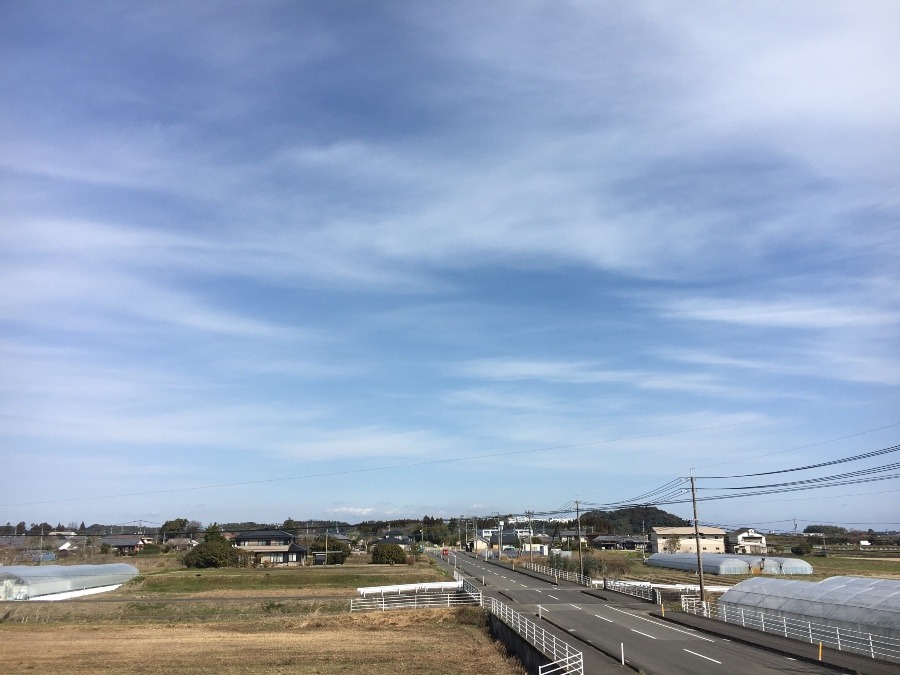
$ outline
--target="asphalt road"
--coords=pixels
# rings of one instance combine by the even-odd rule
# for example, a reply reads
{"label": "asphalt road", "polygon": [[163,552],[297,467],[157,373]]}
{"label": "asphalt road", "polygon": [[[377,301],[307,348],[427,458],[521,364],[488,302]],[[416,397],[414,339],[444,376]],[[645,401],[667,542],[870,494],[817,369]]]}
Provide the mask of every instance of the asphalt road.
{"label": "asphalt road", "polygon": [[[457,555],[457,568],[487,595],[493,596],[547,629],[554,625],[570,637],[566,640],[585,654],[585,673],[623,671],[620,661],[623,649],[626,663],[632,668],[648,674],[671,675],[723,672],[747,674],[804,673],[835,673],[835,670],[749,645],[710,635],[651,617],[649,613],[655,606],[612,592],[587,594],[584,587],[562,581],[559,586],[540,576],[513,570],[509,565]],[[596,665],[589,668],[588,655]]]}

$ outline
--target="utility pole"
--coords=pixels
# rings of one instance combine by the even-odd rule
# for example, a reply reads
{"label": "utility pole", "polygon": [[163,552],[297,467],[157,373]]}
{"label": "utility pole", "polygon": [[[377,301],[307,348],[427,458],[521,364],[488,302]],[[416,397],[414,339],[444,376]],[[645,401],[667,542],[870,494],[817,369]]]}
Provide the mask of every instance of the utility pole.
{"label": "utility pole", "polygon": [[704,580],[704,573],[702,563],[698,516],[697,512],[696,489],[696,482],[693,473],[693,468],[690,475],[692,497],[694,524],[695,543],[696,547],[698,569],[700,589],[700,600],[705,606],[706,598]]}
{"label": "utility pole", "polygon": [[580,521],[580,517],[579,502],[580,501],[576,500],[576,512],[577,534],[577,539],[579,555],[580,574],[584,577],[584,570],[582,552],[581,532]]}
{"label": "utility pole", "polygon": [[533,533],[532,516],[532,512],[527,510],[527,514],[529,519],[529,545],[530,561],[533,565],[533,541],[534,537]]}

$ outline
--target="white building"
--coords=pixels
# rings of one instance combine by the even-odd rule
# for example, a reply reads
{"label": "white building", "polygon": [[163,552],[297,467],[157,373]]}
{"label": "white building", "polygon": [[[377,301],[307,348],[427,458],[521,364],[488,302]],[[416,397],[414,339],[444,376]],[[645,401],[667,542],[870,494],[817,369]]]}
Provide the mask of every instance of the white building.
{"label": "white building", "polygon": [[727,552],[737,554],[767,554],[767,548],[765,536],[751,528],[741,528],[728,533],[726,541],[726,548]]}
{"label": "white building", "polygon": [[[655,527],[651,529],[650,537],[651,553],[658,553],[663,552],[678,553],[697,552],[695,533],[694,527]],[[701,553],[725,553],[725,531],[718,528],[699,526],[699,533]]]}

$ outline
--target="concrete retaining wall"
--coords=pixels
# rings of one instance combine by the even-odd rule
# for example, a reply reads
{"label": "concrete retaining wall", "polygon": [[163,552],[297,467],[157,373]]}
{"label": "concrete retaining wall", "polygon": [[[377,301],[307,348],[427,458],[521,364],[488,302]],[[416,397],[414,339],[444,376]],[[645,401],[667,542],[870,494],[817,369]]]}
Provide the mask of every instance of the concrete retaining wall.
{"label": "concrete retaining wall", "polygon": [[493,638],[503,643],[508,654],[517,658],[529,674],[534,675],[538,674],[540,666],[548,664],[552,661],[540,652],[517,633],[510,628],[492,613],[490,619],[490,631]]}

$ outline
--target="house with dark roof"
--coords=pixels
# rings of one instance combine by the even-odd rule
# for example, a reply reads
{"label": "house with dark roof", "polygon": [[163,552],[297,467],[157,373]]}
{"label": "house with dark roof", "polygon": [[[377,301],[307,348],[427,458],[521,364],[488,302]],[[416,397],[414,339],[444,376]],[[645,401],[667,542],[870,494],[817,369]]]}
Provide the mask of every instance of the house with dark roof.
{"label": "house with dark roof", "polygon": [[101,538],[99,542],[101,547],[105,545],[114,550],[121,555],[137,554],[142,550],[145,544],[143,537],[138,535],[109,535]]}
{"label": "house with dark roof", "polygon": [[647,536],[635,535],[599,535],[590,539],[590,544],[592,548],[604,550],[647,550],[649,543]]}
{"label": "house with dark roof", "polygon": [[297,566],[305,564],[309,552],[307,548],[296,543],[296,536],[282,530],[266,529],[241,533],[235,536],[233,541],[239,550],[249,555],[254,565],[273,566]]}
{"label": "house with dark roof", "polygon": [[372,546],[383,544],[394,544],[400,546],[405,551],[410,551],[414,543],[412,539],[402,535],[397,536],[387,536],[381,539],[376,540],[372,542]]}

